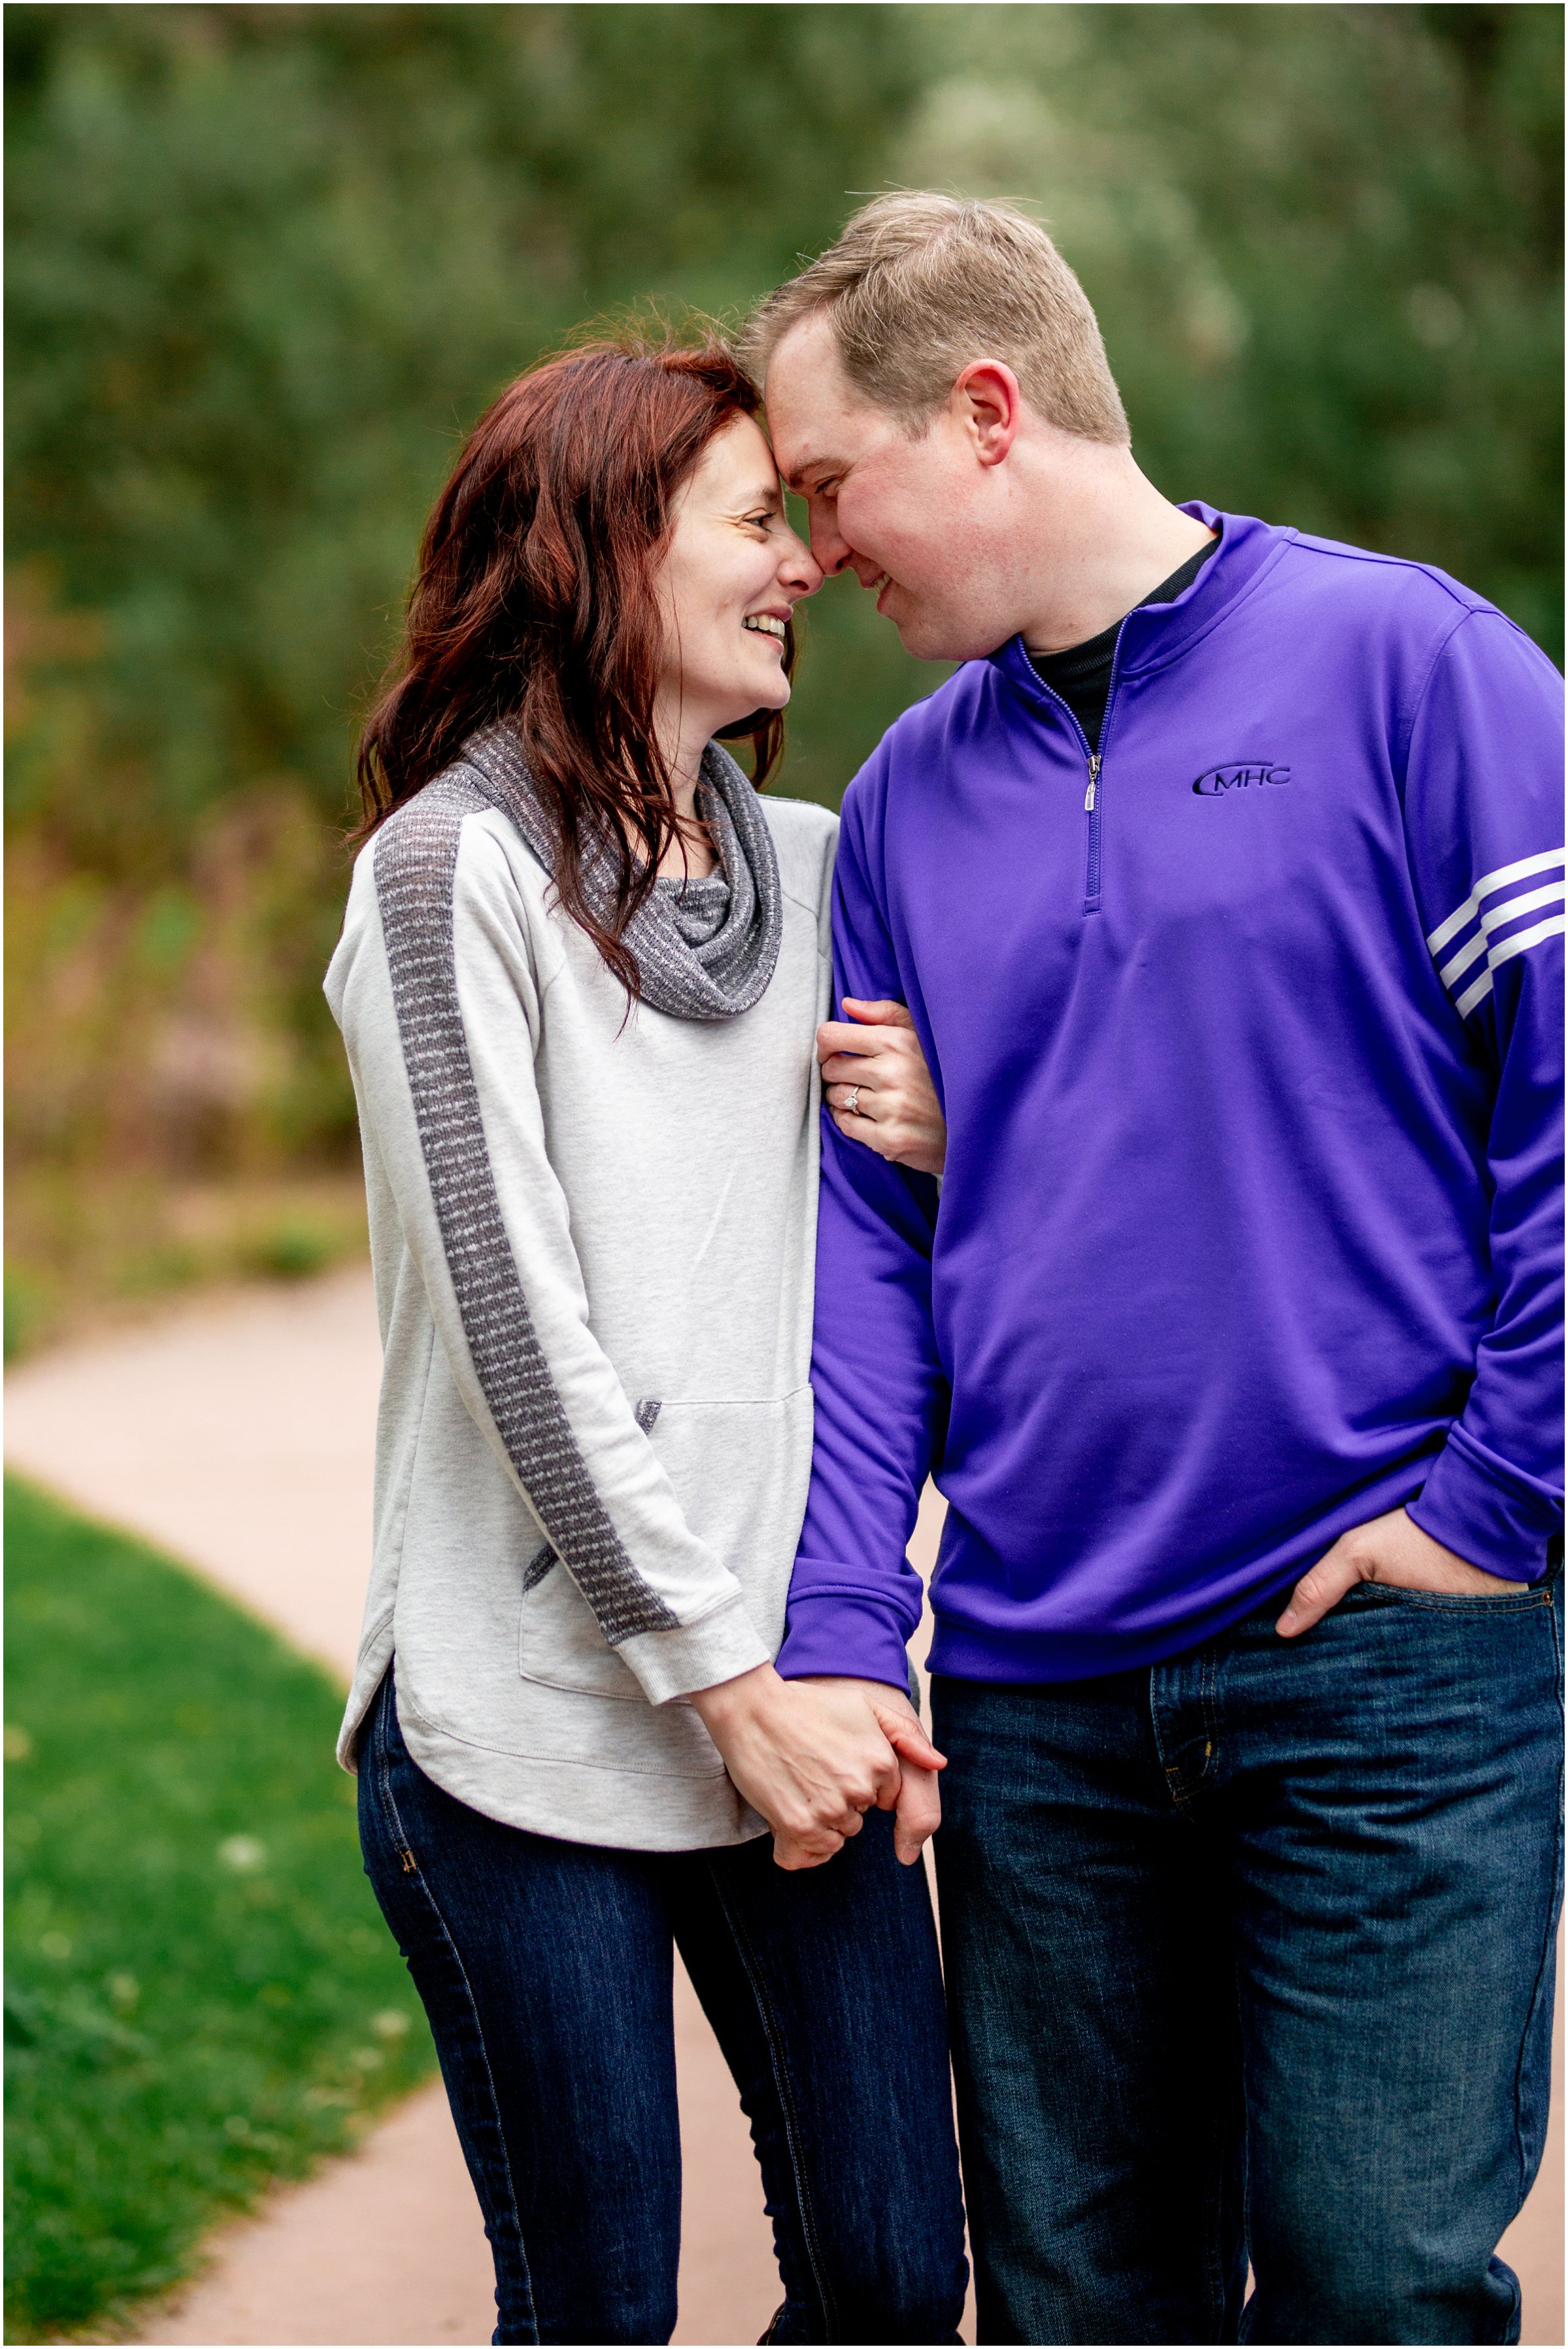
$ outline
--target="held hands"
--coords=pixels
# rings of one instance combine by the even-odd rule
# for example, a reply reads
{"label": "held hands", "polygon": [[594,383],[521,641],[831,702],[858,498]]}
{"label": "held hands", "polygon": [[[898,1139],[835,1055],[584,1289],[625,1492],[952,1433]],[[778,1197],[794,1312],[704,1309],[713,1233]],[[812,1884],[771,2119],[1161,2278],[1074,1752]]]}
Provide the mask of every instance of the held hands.
{"label": "held hands", "polygon": [[1311,1628],[1360,1581],[1375,1581],[1415,1589],[1477,1596],[1508,1597],[1524,1586],[1475,1568],[1425,1533],[1401,1506],[1346,1533],[1298,1582],[1274,1628],[1282,1637],[1295,1637]]}
{"label": "held hands", "polygon": [[946,1126],[910,1014],[905,1006],[892,1000],[867,1001],[846,998],[842,1005],[849,1020],[825,1023],[818,1029],[818,1052],[829,1106],[838,1130],[885,1157],[927,1174],[941,1175],[944,1164]]}
{"label": "held hands", "polygon": [[776,1863],[789,1870],[820,1865],[861,1829],[862,1813],[872,1806],[898,1811],[894,1847],[906,1865],[918,1857],[921,1842],[936,1824],[935,1774],[945,1763],[926,1737],[907,1699],[884,1684],[837,1679],[784,1681],[769,1663],[717,1686],[691,1692],[690,1702],[707,1726],[736,1787],[773,1828]]}
{"label": "held hands", "polygon": [[929,1743],[908,1695],[886,1683],[847,1677],[810,1675],[799,1685],[854,1693],[869,1706],[882,1729],[900,1754],[901,1781],[895,1803],[894,1849],[900,1863],[911,1866],[919,1858],[923,1843],[941,1824],[941,1803],[938,1773],[946,1761]]}

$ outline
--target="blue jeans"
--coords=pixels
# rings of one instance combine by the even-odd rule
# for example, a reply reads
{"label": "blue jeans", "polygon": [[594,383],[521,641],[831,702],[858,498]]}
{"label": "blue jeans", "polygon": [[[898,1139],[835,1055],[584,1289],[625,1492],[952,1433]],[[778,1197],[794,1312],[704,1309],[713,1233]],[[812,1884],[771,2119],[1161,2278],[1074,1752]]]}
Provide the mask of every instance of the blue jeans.
{"label": "blue jeans", "polygon": [[677,1945],[738,2085],[758,2152],[786,2297],[767,2338],[786,2343],[953,2343],[967,2279],[938,1951],[923,1871],[897,1865],[889,1815],[874,1813],[833,1862],[800,1874],[778,1869],[769,1841],[667,1856],[567,1843],[499,1825],[439,1790],[410,1758],[399,1730],[390,1671],[359,1738],[359,1816],[366,1871],[424,2002],[497,2268],[498,2343],[666,2343],[676,2323],[681,2186],[672,1999],[673,1948]]}
{"label": "blue jeans", "polygon": [[[1557,1580],[1512,1598],[1452,1598],[1363,1585],[1295,1643],[1271,1630],[1283,1599],[1208,1643],[1154,1668],[1054,1686],[935,1681],[933,1733],[946,1754],[937,1872],[982,2343],[1487,2344],[1519,2339],[1517,2280],[1492,2254],[1535,2176],[1544,2136],[1561,1864],[1561,1580]],[[1248,2258],[1256,2289],[1243,2310]]]}

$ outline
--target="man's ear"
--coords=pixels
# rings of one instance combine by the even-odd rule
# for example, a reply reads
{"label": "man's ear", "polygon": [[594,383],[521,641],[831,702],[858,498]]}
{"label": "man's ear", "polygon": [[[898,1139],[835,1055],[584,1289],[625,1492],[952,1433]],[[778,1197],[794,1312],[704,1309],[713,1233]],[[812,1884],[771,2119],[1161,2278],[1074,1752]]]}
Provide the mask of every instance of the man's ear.
{"label": "man's ear", "polygon": [[952,396],[960,426],[969,439],[981,463],[988,467],[999,463],[1007,456],[1021,423],[1022,396],[1016,377],[1009,367],[999,361],[983,359],[972,363],[956,378]]}

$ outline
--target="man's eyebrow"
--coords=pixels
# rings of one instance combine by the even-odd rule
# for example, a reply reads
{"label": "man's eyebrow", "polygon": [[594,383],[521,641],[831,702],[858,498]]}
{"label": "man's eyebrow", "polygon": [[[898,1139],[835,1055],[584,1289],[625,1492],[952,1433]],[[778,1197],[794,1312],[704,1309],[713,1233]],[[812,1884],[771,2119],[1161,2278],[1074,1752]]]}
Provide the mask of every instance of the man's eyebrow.
{"label": "man's eyebrow", "polygon": [[796,494],[804,494],[801,485],[809,474],[825,470],[830,472],[841,470],[836,461],[820,455],[813,454],[806,457],[784,477],[787,487]]}

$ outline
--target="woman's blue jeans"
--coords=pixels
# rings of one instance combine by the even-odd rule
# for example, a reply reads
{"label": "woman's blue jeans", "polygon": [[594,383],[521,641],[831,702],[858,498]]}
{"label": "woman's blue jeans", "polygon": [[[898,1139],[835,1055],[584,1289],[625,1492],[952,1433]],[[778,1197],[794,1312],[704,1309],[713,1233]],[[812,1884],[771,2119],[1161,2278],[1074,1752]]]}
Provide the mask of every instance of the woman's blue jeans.
{"label": "woman's blue jeans", "polygon": [[939,1961],[923,1870],[897,1865],[888,1815],[874,1813],[831,1863],[797,1874],[776,1868],[769,1837],[740,1847],[665,1856],[572,1844],[500,1826],[440,1791],[410,1758],[399,1731],[390,1671],[360,1737],[359,1813],[366,1868],[428,2012],[459,2136],[484,2214],[497,2271],[498,2343],[652,2344],[667,2342],[676,2322],[682,2189],[672,2002],[673,1948],[678,1948],[738,2084],[758,2152],[786,2297],[767,2337],[789,2343],[953,2343],[967,2277]]}
{"label": "woman's blue jeans", "polygon": [[[937,1875],[982,2343],[1490,2344],[1519,2339],[1518,2284],[1494,2249],[1533,2180],[1544,2136],[1561,1866],[1561,1579],[1515,1598],[1455,1599],[1363,1585],[1294,1643],[1272,1630],[1283,1598],[1218,1639],[1153,1669],[1055,1686],[934,1682],[934,1735],[946,1754]],[[1242,2309],[1249,2256],[1256,2290]]]}

